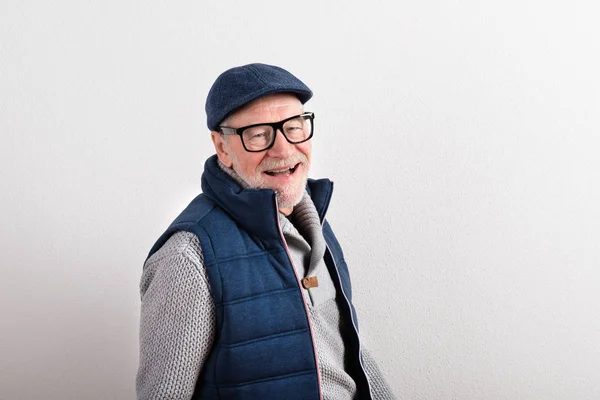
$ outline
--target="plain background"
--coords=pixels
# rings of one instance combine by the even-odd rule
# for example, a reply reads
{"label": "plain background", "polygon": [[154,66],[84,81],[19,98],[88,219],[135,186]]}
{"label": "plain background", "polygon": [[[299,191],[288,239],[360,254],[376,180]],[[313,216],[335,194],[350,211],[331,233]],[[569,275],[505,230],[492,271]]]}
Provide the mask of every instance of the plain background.
{"label": "plain background", "polygon": [[306,109],[316,112],[313,177],[329,177],[336,182],[329,218],[343,245],[351,270],[363,336],[401,399],[600,399],[600,187],[600,44],[599,11],[595,1],[391,1],[387,2],[165,1],[1,1],[0,6],[0,268],[0,399],[133,399],[138,352],[139,280],[146,253],[161,232],[198,191],[204,160],[213,153],[203,109],[207,91],[217,75],[229,67],[254,62],[278,64],[297,75],[316,92]]}

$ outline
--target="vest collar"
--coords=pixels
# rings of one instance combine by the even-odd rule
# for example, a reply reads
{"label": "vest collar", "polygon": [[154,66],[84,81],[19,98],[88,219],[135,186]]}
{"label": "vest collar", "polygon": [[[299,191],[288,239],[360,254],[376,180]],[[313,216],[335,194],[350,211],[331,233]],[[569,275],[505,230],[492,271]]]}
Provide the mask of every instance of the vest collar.
{"label": "vest collar", "polygon": [[[239,224],[247,231],[266,238],[279,237],[278,220],[279,212],[276,208],[275,193],[273,189],[259,189],[251,188],[245,189],[237,182],[219,167],[217,163],[218,157],[214,155],[207,159],[201,181],[203,193],[230,215]],[[322,222],[330,201],[334,183],[327,179],[321,179],[317,180],[309,179],[307,185],[307,190],[314,203],[320,218]]]}

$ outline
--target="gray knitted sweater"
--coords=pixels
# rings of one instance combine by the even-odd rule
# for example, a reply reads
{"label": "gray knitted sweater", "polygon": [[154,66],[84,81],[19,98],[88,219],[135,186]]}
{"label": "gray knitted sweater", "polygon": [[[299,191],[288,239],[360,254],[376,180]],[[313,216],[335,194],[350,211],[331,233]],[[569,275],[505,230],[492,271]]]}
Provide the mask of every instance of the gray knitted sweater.
{"label": "gray knitted sweater", "polygon": [[[136,384],[138,399],[191,399],[197,379],[210,350],[215,336],[215,306],[211,294],[198,238],[193,233],[177,232],[154,254],[145,263],[140,286],[142,301],[140,331],[140,361]],[[317,276],[320,286],[304,290],[313,330],[321,380],[321,387],[324,400],[355,399],[356,386],[351,376],[346,373],[346,350],[343,338],[345,330],[352,329],[351,322],[345,320],[339,310],[338,305],[339,298],[323,259],[326,246],[317,212],[309,196],[305,194],[300,203],[295,208],[289,219],[279,213],[280,223],[297,273],[300,277]],[[362,351],[365,369],[374,399],[394,399],[393,394],[371,356],[363,347]],[[239,177],[231,169],[222,168],[239,181]]]}

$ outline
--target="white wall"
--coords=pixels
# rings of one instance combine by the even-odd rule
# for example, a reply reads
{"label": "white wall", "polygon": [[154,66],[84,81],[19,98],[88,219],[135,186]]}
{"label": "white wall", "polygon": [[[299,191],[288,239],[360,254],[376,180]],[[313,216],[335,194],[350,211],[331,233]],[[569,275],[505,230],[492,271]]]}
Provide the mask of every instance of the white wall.
{"label": "white wall", "polygon": [[330,176],[337,183],[329,217],[340,236],[353,274],[356,301],[365,337],[399,396],[406,399],[600,399],[600,208],[600,77],[598,7],[594,1],[485,1],[325,2],[228,1],[200,2],[42,1],[4,0],[0,1],[0,269],[0,399],[133,399],[139,311],[138,283],[145,255],[158,235],[198,190],[204,159],[212,153],[203,108],[208,89],[219,72],[250,61],[283,65],[304,80],[316,93],[307,108],[317,113],[313,177]]}

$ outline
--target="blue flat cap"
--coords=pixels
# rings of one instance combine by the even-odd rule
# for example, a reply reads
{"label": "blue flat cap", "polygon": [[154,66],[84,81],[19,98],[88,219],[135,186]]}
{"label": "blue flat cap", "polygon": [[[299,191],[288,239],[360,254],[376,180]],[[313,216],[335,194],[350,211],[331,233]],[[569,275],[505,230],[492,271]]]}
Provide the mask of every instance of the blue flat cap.
{"label": "blue flat cap", "polygon": [[205,107],[207,118],[207,126],[212,131],[217,131],[221,122],[231,113],[254,100],[266,95],[276,93],[295,93],[303,105],[312,97],[312,91],[301,81],[283,68],[265,64],[255,63],[229,69],[221,74],[213,84],[208,94]]}

